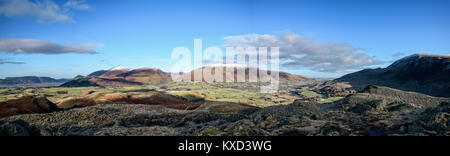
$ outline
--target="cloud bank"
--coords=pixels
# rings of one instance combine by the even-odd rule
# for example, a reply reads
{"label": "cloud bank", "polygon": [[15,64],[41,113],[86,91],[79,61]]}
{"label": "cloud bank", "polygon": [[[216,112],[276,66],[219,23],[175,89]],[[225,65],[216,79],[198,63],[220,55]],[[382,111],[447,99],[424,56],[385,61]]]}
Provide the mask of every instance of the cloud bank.
{"label": "cloud bank", "polygon": [[323,72],[340,73],[363,68],[374,65],[382,64],[382,61],[378,61],[371,57],[360,52],[361,49],[353,47],[346,43],[321,43],[312,38],[303,37],[290,32],[285,32],[278,36],[254,34],[235,36],[228,36],[224,38],[225,42],[225,47],[235,47],[239,46],[246,47],[280,47],[280,66],[295,69],[304,68],[314,71]]}
{"label": "cloud bank", "polygon": [[72,45],[68,45],[56,43],[49,41],[33,39],[0,39],[0,51],[3,52],[15,54],[62,54],[66,53],[89,54],[93,54],[97,53],[95,49],[96,48],[103,45],[86,44]]}
{"label": "cloud bank", "polygon": [[85,0],[70,0],[65,3],[62,7],[56,3],[51,0],[38,0],[34,1],[26,0],[0,0],[0,15],[8,17],[31,17],[36,19],[40,23],[58,22],[71,23],[75,22],[71,15],[73,14],[72,10],[86,10],[91,8],[86,2]]}

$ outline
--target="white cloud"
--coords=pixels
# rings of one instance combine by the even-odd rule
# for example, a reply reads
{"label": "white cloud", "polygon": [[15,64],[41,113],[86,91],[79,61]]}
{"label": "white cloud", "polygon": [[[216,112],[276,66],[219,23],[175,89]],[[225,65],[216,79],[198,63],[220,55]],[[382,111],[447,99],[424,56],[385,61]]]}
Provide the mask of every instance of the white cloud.
{"label": "white cloud", "polygon": [[68,0],[64,5],[65,8],[68,9],[83,10],[87,10],[91,8],[91,6],[87,4],[86,0]]}
{"label": "white cloud", "polygon": [[34,1],[26,0],[0,0],[0,15],[8,17],[31,17],[36,19],[40,23],[60,22],[71,23],[75,22],[70,14],[74,14],[70,10],[85,10],[91,8],[84,0],[80,1],[69,0],[65,4],[63,9],[57,4],[51,0],[38,0]]}
{"label": "white cloud", "polygon": [[24,62],[10,61],[6,59],[1,59],[0,57],[0,65],[5,64],[26,64]]}
{"label": "white cloud", "polygon": [[49,41],[33,39],[0,39],[0,51],[3,52],[17,54],[62,54],[66,53],[89,54],[93,54],[97,53],[95,49],[100,46],[100,47],[103,45],[88,44],[68,45],[64,44],[60,44]]}
{"label": "white cloud", "polygon": [[401,52],[397,52],[399,53],[395,53],[395,54],[391,56],[396,57],[400,57],[405,55],[405,53]]}
{"label": "white cloud", "polygon": [[253,47],[280,47],[280,62],[283,67],[296,69],[301,68],[305,68],[313,71],[324,72],[340,73],[363,68],[374,65],[377,65],[383,63],[359,51],[362,49],[353,47],[346,43],[321,43],[312,38],[304,37],[295,34],[291,32],[285,32],[278,36],[270,35],[263,35],[257,34],[234,36],[228,36],[224,38],[225,42],[225,47],[235,47],[239,46],[246,47],[252,46]]}

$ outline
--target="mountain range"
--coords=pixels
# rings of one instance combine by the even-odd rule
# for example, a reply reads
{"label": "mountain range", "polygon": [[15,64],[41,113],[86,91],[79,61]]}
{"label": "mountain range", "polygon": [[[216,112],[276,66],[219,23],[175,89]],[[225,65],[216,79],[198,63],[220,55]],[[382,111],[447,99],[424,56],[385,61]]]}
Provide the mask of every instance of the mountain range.
{"label": "mountain range", "polygon": [[[63,87],[75,87],[98,86],[110,87],[133,86],[137,86],[147,84],[161,84],[166,83],[172,81],[171,74],[156,68],[147,68],[131,69],[118,67],[108,70],[102,70],[96,71],[92,73],[85,77],[80,77],[68,82],[60,86]],[[284,72],[279,72],[279,80],[283,82],[292,81],[299,81],[312,80],[305,77]],[[225,81],[226,75],[231,74],[230,72],[226,72],[225,67],[209,66],[200,68],[196,69],[188,73],[182,74],[184,80],[194,80],[193,73],[204,70],[210,69],[206,67],[219,68],[224,68],[223,76]],[[234,73],[234,81],[237,81],[237,68],[244,68],[245,74],[246,75],[245,80],[249,82],[249,74],[250,68],[244,67],[235,67],[236,69]],[[257,78],[259,80],[262,78],[258,75]],[[265,71],[269,74],[272,73],[269,71]],[[265,75],[264,78],[268,78]]]}
{"label": "mountain range", "polygon": [[[196,72],[199,73],[207,72],[208,70],[212,73],[210,74],[215,74],[215,69],[218,69],[223,71],[223,80],[219,80],[219,81],[226,82],[238,82],[238,76],[237,76],[239,71],[243,71],[243,72],[245,76],[243,80],[246,82],[250,82],[250,76],[249,76],[252,71],[252,69],[255,71],[256,75],[256,81],[265,80],[270,80],[271,75],[269,74],[273,73],[269,70],[264,70],[257,68],[252,68],[241,66],[233,65],[229,66],[225,65],[213,65],[211,66],[207,66],[200,68],[198,68],[188,73],[183,74],[182,77],[183,80],[194,81],[194,75]],[[279,81],[282,82],[287,82],[304,81],[311,80],[311,79],[304,76],[291,74],[286,72],[279,71]],[[230,79],[227,75],[234,75]],[[233,70],[229,71],[228,68],[233,68]],[[268,74],[260,74],[260,72],[263,72]],[[202,80],[203,81],[205,81],[204,76]]]}
{"label": "mountain range", "polygon": [[54,86],[58,86],[66,82],[70,81],[70,79],[56,79],[48,77],[27,76],[26,76],[22,77],[8,77],[4,79],[0,79],[0,87],[39,87]]}

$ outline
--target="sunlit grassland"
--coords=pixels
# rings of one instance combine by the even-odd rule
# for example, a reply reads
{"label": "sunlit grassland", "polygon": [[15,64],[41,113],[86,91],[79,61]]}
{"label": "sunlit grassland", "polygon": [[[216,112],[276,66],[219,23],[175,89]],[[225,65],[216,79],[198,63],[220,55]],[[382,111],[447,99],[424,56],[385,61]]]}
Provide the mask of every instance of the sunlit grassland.
{"label": "sunlit grassland", "polygon": [[322,104],[326,103],[330,103],[333,102],[338,101],[344,98],[345,97],[331,97],[329,98],[325,98],[318,101],[318,103]]}
{"label": "sunlit grassland", "polygon": [[323,96],[313,91],[305,90],[307,91],[302,91],[301,94],[306,97],[310,98],[319,97]]}
{"label": "sunlit grassland", "polygon": [[268,103],[263,99],[270,97],[270,95],[257,92],[242,91],[242,90],[230,88],[216,88],[204,89],[200,89],[196,87],[191,87],[185,86],[185,88],[197,88],[196,90],[184,91],[168,91],[169,94],[180,96],[188,98],[192,98],[192,96],[199,98],[203,98],[208,101],[230,102],[234,103],[249,104],[259,106],[264,106]]}
{"label": "sunlit grassland", "polygon": [[333,102],[338,101],[344,98],[345,97],[330,97],[328,98],[322,95],[310,90],[309,88],[305,87],[301,89],[300,90],[300,94],[308,98],[316,98],[318,103],[320,104],[329,103]]}

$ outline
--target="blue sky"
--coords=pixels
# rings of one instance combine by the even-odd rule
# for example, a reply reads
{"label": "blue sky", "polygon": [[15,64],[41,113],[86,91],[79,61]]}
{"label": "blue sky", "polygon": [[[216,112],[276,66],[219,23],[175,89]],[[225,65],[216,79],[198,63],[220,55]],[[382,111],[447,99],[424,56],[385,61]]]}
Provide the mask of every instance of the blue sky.
{"label": "blue sky", "polygon": [[[225,37],[232,37],[250,41],[249,37],[244,35],[253,34],[255,39],[260,39],[264,35],[268,35],[281,43],[286,31],[290,32],[287,36],[296,38],[299,43],[308,38],[315,40],[304,45],[329,50],[324,54],[320,54],[316,51],[297,51],[301,54],[307,53],[322,61],[330,61],[331,65],[342,63],[360,61],[349,66],[343,66],[338,69],[327,67],[323,68],[316,62],[311,63],[315,65],[298,64],[292,68],[282,68],[282,70],[311,77],[337,77],[350,72],[369,67],[383,67],[404,56],[416,53],[427,53],[448,55],[450,51],[450,0],[378,0],[374,1],[362,0],[355,1],[345,0],[316,0],[312,1],[262,0],[248,1],[244,0],[176,1],[172,0],[156,1],[141,0],[125,1],[99,0],[69,0],[74,3],[63,0],[44,1],[40,0],[19,0],[36,6],[56,6],[60,9],[50,10],[58,17],[39,13],[42,7],[32,10],[26,8],[12,11],[7,7],[11,0],[0,0],[0,39],[3,39],[5,48],[0,47],[0,78],[31,75],[61,78],[69,78],[79,75],[86,75],[97,70],[121,66],[133,68],[146,67],[158,67],[168,72],[176,61],[170,59],[172,48],[183,46],[193,49],[194,38],[202,38],[204,48],[210,46],[221,46],[230,42]],[[34,39],[26,43],[44,41],[71,47],[82,46],[79,51],[62,50],[56,54],[49,54],[45,52],[28,52],[8,51],[7,47],[18,46],[17,40]],[[333,58],[338,51],[333,49],[343,49],[338,44],[349,50],[342,52],[341,58]],[[94,49],[96,54],[84,53],[84,49]],[[297,54],[295,49],[290,49],[290,54]],[[352,54],[351,58],[343,54]],[[330,54],[332,57],[321,56]],[[332,60],[343,60],[337,62]]]}

